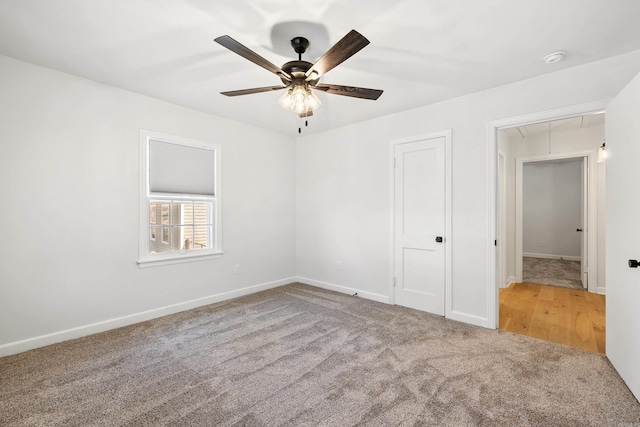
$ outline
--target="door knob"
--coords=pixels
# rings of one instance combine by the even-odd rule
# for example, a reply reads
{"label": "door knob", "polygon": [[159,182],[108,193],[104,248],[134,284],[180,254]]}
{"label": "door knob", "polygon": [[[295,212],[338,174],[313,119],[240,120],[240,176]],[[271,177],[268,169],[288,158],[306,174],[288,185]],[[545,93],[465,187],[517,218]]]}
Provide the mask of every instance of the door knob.
{"label": "door knob", "polygon": [[438,235],[435,239],[436,242],[438,243],[442,243],[443,241],[443,237],[439,236]]}
{"label": "door knob", "polygon": [[583,232],[583,229],[581,228],[579,228],[575,231],[579,232]]}
{"label": "door knob", "polygon": [[638,268],[639,266],[639,262],[636,260],[629,260],[628,263],[629,267],[632,268]]}

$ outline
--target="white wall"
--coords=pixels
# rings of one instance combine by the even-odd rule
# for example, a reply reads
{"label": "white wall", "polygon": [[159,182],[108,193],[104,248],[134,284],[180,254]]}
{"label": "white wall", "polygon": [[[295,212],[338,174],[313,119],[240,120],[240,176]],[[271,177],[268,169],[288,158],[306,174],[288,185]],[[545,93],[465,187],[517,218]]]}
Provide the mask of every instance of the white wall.
{"label": "white wall", "polygon": [[[2,243],[0,247],[0,355],[128,323],[295,280],[295,139],[237,123],[5,57],[0,57],[0,176]],[[219,259],[143,269],[138,269],[139,132],[140,128],[223,144],[223,257]],[[240,275],[233,275],[233,265],[240,264]]]}
{"label": "white wall", "polygon": [[523,164],[523,252],[525,256],[533,256],[540,255],[573,259],[581,257],[581,235],[575,230],[582,227],[582,159],[567,161],[535,162]]}
{"label": "white wall", "polygon": [[[515,162],[517,157],[529,157],[549,154],[566,153],[596,150],[604,143],[605,133],[605,125],[599,124],[592,124],[587,127],[576,129],[554,130],[551,135],[547,133],[527,136],[523,138],[518,137],[510,139],[506,132],[499,131],[499,147],[506,153],[508,166],[507,173],[507,199],[508,203],[507,210],[507,275],[515,280],[516,274],[515,223],[515,203],[516,191],[515,186],[516,176]],[[599,293],[606,293],[606,287],[605,240],[606,230],[604,222],[606,217],[605,206],[606,197],[605,186],[605,163],[598,163],[595,170],[597,207],[596,206],[597,226],[596,234],[597,266],[597,288]]]}
{"label": "white wall", "polygon": [[[523,115],[613,97],[640,69],[640,51],[580,67],[573,68],[398,114],[300,138],[297,155],[297,260],[298,275],[304,280],[347,292],[358,289],[380,299],[389,297],[391,270],[391,168],[389,140],[453,129],[452,234],[448,240],[452,247],[452,294],[453,318],[488,327],[495,327],[494,304],[495,286],[491,252],[495,251],[491,199],[496,177],[489,178],[490,156],[494,156],[493,141],[489,141],[488,123],[493,120]],[[343,261],[343,271],[335,269],[336,260]],[[385,102],[383,96],[376,102]]]}

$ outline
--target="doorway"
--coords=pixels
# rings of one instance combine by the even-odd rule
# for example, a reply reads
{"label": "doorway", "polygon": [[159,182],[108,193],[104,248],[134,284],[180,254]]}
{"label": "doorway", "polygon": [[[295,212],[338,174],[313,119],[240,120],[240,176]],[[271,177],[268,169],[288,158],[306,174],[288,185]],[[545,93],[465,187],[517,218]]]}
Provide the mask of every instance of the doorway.
{"label": "doorway", "polygon": [[[579,260],[584,258],[580,278],[591,293],[605,293],[604,266],[604,163],[597,162],[599,148],[604,142],[604,113],[598,112],[525,125],[496,127],[497,158],[496,163],[496,205],[497,231],[496,272],[499,289],[523,281],[523,255]],[[538,194],[547,205],[554,199],[572,197],[582,205],[582,211],[563,224],[561,230],[550,230],[547,224],[530,230],[537,238],[536,246],[524,248],[524,225],[523,200],[525,170],[530,167],[534,169],[547,169],[546,193]],[[567,180],[561,172],[572,164],[573,182],[581,181],[582,191],[574,190],[573,196],[555,194]],[[579,248],[569,251],[551,240],[563,236],[565,240],[573,239],[574,246],[579,241]],[[538,210],[549,211],[550,205]]]}
{"label": "doorway", "polygon": [[[523,256],[531,255],[538,260],[551,259],[585,260],[582,266],[578,267],[578,277],[592,293],[604,294],[604,166],[596,162],[598,150],[604,141],[604,113],[599,109],[594,109],[590,112],[578,113],[580,108],[576,106],[576,111],[556,116],[542,114],[531,118],[494,123],[495,149],[495,162],[494,171],[496,179],[495,231],[497,248],[495,252],[496,296],[496,327],[500,327],[500,304],[499,295],[510,285],[523,282]],[[552,232],[549,237],[542,236],[540,230],[533,233],[537,248],[524,247],[525,232],[523,228],[523,186],[526,167],[558,169],[562,163],[572,164],[573,181],[580,181],[571,194],[577,206],[586,206],[576,213],[571,221],[575,226],[565,226],[565,233],[573,233],[574,250],[577,237],[579,247],[571,252],[550,251],[551,240],[558,237],[559,231]],[[536,295],[540,292],[548,296],[553,292],[535,290]],[[559,189],[552,186],[545,194]],[[551,228],[550,224],[542,224],[542,229]],[[550,175],[556,174],[556,180],[562,175],[555,171]]]}
{"label": "doorway", "polygon": [[[595,204],[590,204],[590,198],[595,198],[597,194],[590,194],[589,174],[592,169],[589,152],[574,152],[532,157],[516,158],[516,261],[516,283],[524,282],[580,289],[588,289],[589,272],[595,275],[595,268],[589,268],[589,233],[593,228],[589,226],[589,217],[595,217]],[[590,263],[595,267],[595,261]]]}

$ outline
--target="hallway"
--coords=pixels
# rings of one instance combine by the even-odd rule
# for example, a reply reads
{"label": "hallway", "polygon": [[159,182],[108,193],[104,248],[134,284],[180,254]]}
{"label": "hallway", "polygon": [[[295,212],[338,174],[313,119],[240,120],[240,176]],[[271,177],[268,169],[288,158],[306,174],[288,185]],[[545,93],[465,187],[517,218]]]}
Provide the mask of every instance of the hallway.
{"label": "hallway", "polygon": [[523,257],[523,282],[556,286],[574,289],[583,290],[580,274],[581,262],[562,259],[552,259],[528,257]]}

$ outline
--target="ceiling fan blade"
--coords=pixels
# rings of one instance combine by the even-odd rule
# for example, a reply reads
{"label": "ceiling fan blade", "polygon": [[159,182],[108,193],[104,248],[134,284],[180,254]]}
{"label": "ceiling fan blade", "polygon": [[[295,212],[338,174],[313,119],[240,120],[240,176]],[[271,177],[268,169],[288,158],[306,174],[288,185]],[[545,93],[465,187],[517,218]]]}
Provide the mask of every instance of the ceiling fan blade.
{"label": "ceiling fan blade", "polygon": [[376,100],[380,97],[383,92],[383,90],[372,89],[348,86],[344,86],[331,84],[319,84],[312,87],[315,89],[321,90],[327,93],[358,98],[363,99]]}
{"label": "ceiling fan blade", "polygon": [[307,81],[317,79],[344,61],[352,56],[371,42],[355,30],[352,30],[334,45],[305,73]]}
{"label": "ceiling fan blade", "polygon": [[266,92],[279,90],[287,88],[287,86],[270,86],[268,87],[263,87],[231,91],[221,92],[221,94],[228,96],[238,96]]}
{"label": "ceiling fan blade", "polygon": [[235,53],[277,75],[281,76],[290,81],[293,78],[287,73],[277,66],[227,35],[223,35],[213,40]]}

